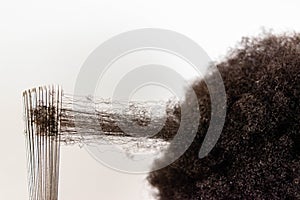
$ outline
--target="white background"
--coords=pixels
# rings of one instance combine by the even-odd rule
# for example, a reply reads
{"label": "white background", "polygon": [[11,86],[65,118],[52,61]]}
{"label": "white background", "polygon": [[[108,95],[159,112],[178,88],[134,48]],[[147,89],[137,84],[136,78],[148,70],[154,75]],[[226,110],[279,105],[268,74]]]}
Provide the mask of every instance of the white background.
{"label": "white background", "polygon": [[[148,27],[169,29],[182,33],[200,44],[213,60],[218,60],[244,36],[256,35],[261,32],[261,28],[272,29],[276,32],[289,31],[300,31],[300,22],[299,1],[285,0],[263,1],[259,0],[245,1],[220,1],[212,0],[208,1],[192,0],[188,1],[170,0],[153,0],[149,1],[141,0],[61,0],[43,1],[13,0],[5,1],[1,0],[0,5],[0,86],[1,93],[0,116],[1,129],[0,156],[0,200],[8,199],[17,200],[28,199],[26,166],[22,116],[22,104],[21,94],[24,89],[47,84],[61,84],[67,92],[72,93],[78,72],[82,64],[90,53],[105,40],[117,34],[134,29]],[[97,199],[113,200],[126,199],[131,200],[148,199],[144,179],[146,175],[131,175],[114,171],[101,165],[88,155],[86,151],[76,146],[63,147],[61,156],[60,199],[66,200]]]}

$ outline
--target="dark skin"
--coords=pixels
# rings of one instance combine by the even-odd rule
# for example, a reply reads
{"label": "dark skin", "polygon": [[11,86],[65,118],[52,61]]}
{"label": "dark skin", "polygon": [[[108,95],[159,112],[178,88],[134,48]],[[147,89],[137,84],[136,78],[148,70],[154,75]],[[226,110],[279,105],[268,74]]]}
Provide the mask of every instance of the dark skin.
{"label": "dark skin", "polygon": [[[240,45],[233,50],[224,61],[216,65],[223,79],[227,97],[226,119],[221,136],[213,149],[206,157],[199,159],[198,154],[210,121],[210,96],[205,82],[201,80],[195,82],[193,86],[197,96],[201,115],[199,129],[193,142],[186,152],[173,163],[162,169],[150,173],[148,177],[150,184],[160,190],[157,198],[162,200],[207,199],[300,199],[300,34],[293,33],[280,35],[267,34],[254,38],[244,38]],[[167,140],[172,139],[177,130],[176,126],[169,126],[173,128],[158,134]],[[172,144],[168,151],[176,150],[176,144]],[[215,75],[213,73],[205,78],[213,80]],[[156,161],[155,165],[164,161],[165,157]],[[189,90],[186,95],[188,100]]]}

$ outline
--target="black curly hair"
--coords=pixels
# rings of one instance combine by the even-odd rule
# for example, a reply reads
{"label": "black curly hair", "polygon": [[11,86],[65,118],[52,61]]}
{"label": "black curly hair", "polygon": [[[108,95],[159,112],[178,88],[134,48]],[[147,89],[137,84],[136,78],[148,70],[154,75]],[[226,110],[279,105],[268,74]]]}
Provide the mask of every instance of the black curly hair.
{"label": "black curly hair", "polygon": [[[220,138],[210,153],[205,157],[199,160],[198,153],[208,128],[211,115],[211,102],[207,86],[203,80],[194,81],[193,87],[198,99],[199,107],[201,114],[200,123],[196,137],[186,152],[176,161],[164,168],[150,173],[148,177],[150,184],[158,189],[157,198],[163,200],[208,199],[300,199],[300,56],[300,34],[294,33],[287,33],[279,35],[267,33],[253,38],[243,38],[241,43],[231,51],[224,61],[216,65],[223,79],[227,97],[226,119]],[[178,131],[174,129],[163,137],[170,138]],[[212,81],[216,73],[212,72],[205,78]],[[164,161],[165,157],[155,161],[154,166]],[[176,145],[171,145],[169,151],[176,149]],[[186,99],[188,99],[190,91],[186,93]]]}

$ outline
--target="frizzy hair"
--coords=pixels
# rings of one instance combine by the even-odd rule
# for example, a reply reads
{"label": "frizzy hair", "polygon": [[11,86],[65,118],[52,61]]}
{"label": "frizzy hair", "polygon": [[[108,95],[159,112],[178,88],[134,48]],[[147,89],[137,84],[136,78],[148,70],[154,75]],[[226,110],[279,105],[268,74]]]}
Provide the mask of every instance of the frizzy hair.
{"label": "frizzy hair", "polygon": [[[213,149],[206,157],[199,159],[198,153],[206,133],[210,119],[210,96],[204,80],[198,80],[194,82],[193,87],[198,99],[201,115],[199,129],[193,142],[186,152],[176,161],[164,168],[150,173],[148,179],[151,185],[159,190],[157,198],[162,200],[209,199],[300,199],[300,69],[300,33],[287,33],[278,35],[270,33],[265,33],[256,37],[243,39],[228,55],[225,60],[216,65],[223,79],[227,97],[226,119],[221,136]],[[154,163],[154,165],[164,161],[164,157]],[[173,135],[178,131],[174,129],[168,134]],[[206,78],[214,79],[214,72]],[[188,91],[185,98],[189,97]]]}

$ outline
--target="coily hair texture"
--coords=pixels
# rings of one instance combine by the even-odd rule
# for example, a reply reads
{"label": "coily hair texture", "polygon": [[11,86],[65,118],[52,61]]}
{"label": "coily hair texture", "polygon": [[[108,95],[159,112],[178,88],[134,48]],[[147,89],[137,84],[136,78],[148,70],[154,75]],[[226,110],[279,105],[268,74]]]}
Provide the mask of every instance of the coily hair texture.
{"label": "coily hair texture", "polygon": [[[300,68],[300,34],[292,33],[277,35],[266,33],[257,37],[251,38],[243,38],[241,43],[236,48],[232,50],[224,61],[215,65],[223,78],[226,94],[226,119],[221,135],[215,146],[206,157],[199,159],[198,153],[207,131],[211,115],[211,102],[208,88],[204,80],[198,80],[194,82],[193,87],[198,99],[199,108],[201,113],[198,131],[194,140],[185,153],[173,163],[164,168],[150,173],[148,179],[151,185],[158,189],[157,198],[161,200],[210,199],[300,199]],[[212,83],[217,73],[213,71],[204,78]],[[168,132],[164,137],[171,138],[175,136],[177,129]],[[167,159],[165,156],[155,162],[154,165],[159,165]],[[185,104],[187,104],[191,91],[187,91]],[[171,144],[168,151],[176,150],[176,145]]]}

